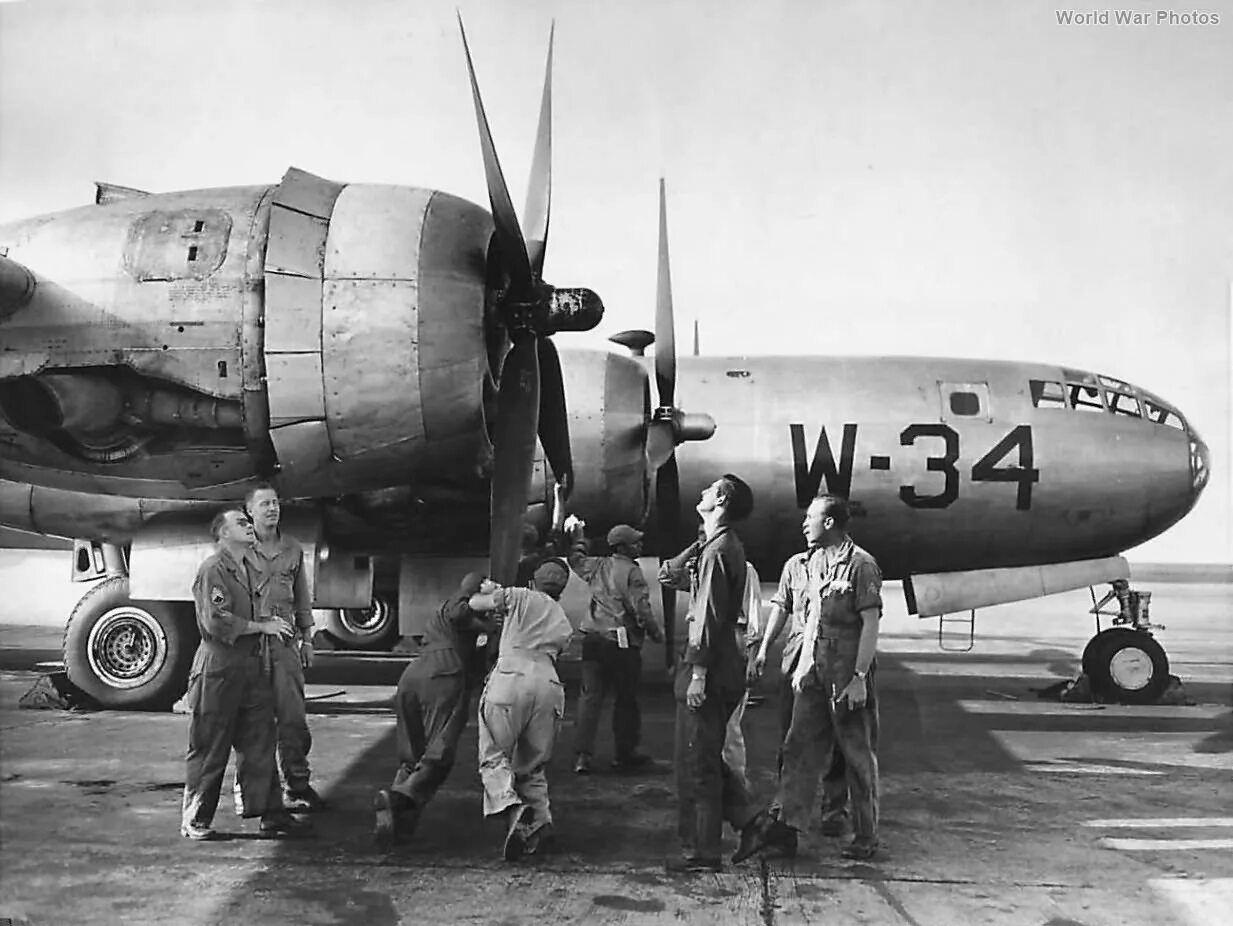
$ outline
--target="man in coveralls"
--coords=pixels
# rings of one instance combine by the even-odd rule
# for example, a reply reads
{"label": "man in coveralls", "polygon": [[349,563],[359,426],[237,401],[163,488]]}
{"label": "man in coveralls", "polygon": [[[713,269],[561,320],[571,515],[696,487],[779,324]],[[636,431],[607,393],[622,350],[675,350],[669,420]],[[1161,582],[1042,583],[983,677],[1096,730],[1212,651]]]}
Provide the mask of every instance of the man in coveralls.
{"label": "man in coveralls", "polygon": [[637,562],[642,550],[643,533],[624,523],[613,527],[606,536],[611,555],[595,557],[585,555],[582,521],[572,524],[569,563],[574,572],[588,583],[592,598],[588,614],[582,619],[582,676],[578,723],[576,732],[574,772],[590,775],[600,714],[605,696],[610,689],[614,695],[612,722],[615,748],[612,767],[628,771],[646,765],[652,758],[638,750],[641,733],[641,717],[637,696],[642,670],[641,648],[646,637],[661,643],[664,635],[653,615],[647,583]]}
{"label": "man in coveralls", "polygon": [[252,523],[244,512],[234,509],[221,512],[210,526],[218,548],[200,567],[193,586],[196,618],[201,638],[193,663],[185,700],[190,712],[185,787],[182,806],[181,835],[194,840],[208,840],[216,836],[212,826],[230,751],[236,751],[236,779],[247,817],[261,817],[259,836],[270,838],[301,835],[307,830],[283,808],[275,771],[274,684],[262,657],[263,643],[293,637],[291,623],[278,617],[256,620],[256,589],[248,556],[255,539]]}
{"label": "man in coveralls", "polygon": [[495,622],[474,611],[469,606],[470,598],[479,592],[484,577],[474,571],[463,578],[455,594],[448,598],[426,624],[422,649],[401,675],[394,700],[400,764],[390,788],[378,791],[372,800],[376,818],[374,837],[380,850],[388,851],[399,837],[411,836],[426,805],[449,776],[455,760],[458,743],[467,723],[471,692],[482,678],[483,651],[476,652],[479,634],[497,632]]}
{"label": "man in coveralls", "polygon": [[[765,632],[756,653],[749,666],[749,681],[752,685],[762,676],[770,647],[786,625],[788,635],[782,654],[778,696],[780,745],[777,751],[777,777],[782,777],[784,744],[791,722],[795,697],[792,680],[801,652],[809,611],[808,564],[811,556],[816,552],[824,503],[822,499],[813,499],[801,523],[808,549],[791,557],[784,564]],[[838,837],[843,834],[847,811],[847,791],[846,770],[842,751],[837,748],[822,780],[821,832],[825,836]],[[772,805],[771,816],[779,815],[778,805]]]}
{"label": "man in coveralls", "polygon": [[488,581],[470,601],[470,609],[495,615],[503,621],[496,664],[485,683],[479,706],[479,769],[484,791],[484,816],[503,816],[506,826],[503,857],[510,862],[526,854],[544,854],[553,847],[552,820],[545,769],[550,760],[565,701],[564,689],[556,673],[555,660],[568,644],[574,630],[558,601],[568,581],[569,567],[559,559],[547,559],[535,569],[531,588],[501,587]]}
{"label": "man in coveralls", "polygon": [[726,819],[741,832],[741,852],[761,833],[761,816],[747,787],[731,771],[722,758],[727,724],[745,691],[745,655],[738,645],[736,631],[747,579],[744,549],[732,526],[750,515],[754,503],[747,483],[727,473],[703,490],[697,509],[707,538],[694,559],[695,544],[661,566],[660,583],[691,592],[686,647],[680,656],[673,690],[677,702],[675,748],[678,825],[681,854],[665,861],[669,873],[720,871],[722,867],[722,823]]}
{"label": "man in coveralls", "polygon": [[782,809],[781,818],[767,821],[754,849],[772,847],[789,856],[795,852],[799,830],[806,828],[819,770],[827,766],[835,749],[841,751],[845,760],[855,833],[853,841],[842,850],[843,857],[865,861],[874,857],[878,847],[878,717],[875,656],[881,611],[881,572],[875,560],[847,537],[848,503],[840,497],[822,496],[808,509],[807,537],[818,546],[808,561],[811,610],[799,661],[792,678],[796,699],[791,725],[784,746],[784,767],[776,801]]}
{"label": "man in coveralls", "polygon": [[303,566],[303,550],[298,542],[280,531],[281,506],[277,491],[269,484],[261,484],[248,491],[245,507],[253,521],[257,539],[252,551],[261,615],[285,619],[295,627],[295,636],[285,640],[271,641],[278,739],[278,765],[285,788],[283,799],[288,810],[299,813],[323,810],[327,804],[311,785],[308,756],[313,741],[307,722],[304,688],[304,670],[313,663],[313,619],[306,575]]}

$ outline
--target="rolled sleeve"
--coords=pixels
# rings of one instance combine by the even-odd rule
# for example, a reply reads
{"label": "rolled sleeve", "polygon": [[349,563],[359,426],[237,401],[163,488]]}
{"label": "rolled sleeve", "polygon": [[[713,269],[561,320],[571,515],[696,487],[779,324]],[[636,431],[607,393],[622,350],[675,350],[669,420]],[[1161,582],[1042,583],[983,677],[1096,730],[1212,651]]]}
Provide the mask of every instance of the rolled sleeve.
{"label": "rolled sleeve", "polygon": [[794,600],[792,575],[798,557],[792,557],[784,564],[777,589],[771,600],[771,604],[779,606],[786,614],[791,614],[794,609]]}
{"label": "rolled sleeve", "polygon": [[661,564],[658,575],[658,582],[668,588],[680,591],[690,591],[690,578],[689,567],[690,561],[697,557],[702,544],[695,542],[680,553]]}
{"label": "rolled sleeve", "polygon": [[854,606],[858,612],[875,609],[881,612],[882,608],[881,590],[882,584],[882,574],[876,563],[863,559],[853,565],[852,582],[854,594]]}

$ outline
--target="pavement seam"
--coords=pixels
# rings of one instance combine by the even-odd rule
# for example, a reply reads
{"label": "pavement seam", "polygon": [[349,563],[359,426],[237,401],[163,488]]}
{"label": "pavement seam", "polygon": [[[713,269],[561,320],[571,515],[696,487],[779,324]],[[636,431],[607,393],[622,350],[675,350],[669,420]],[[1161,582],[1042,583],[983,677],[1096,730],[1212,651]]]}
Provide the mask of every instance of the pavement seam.
{"label": "pavement seam", "polygon": [[919,922],[913,918],[901,902],[891,891],[884,880],[864,881],[901,917],[903,921],[913,926],[922,926]]}

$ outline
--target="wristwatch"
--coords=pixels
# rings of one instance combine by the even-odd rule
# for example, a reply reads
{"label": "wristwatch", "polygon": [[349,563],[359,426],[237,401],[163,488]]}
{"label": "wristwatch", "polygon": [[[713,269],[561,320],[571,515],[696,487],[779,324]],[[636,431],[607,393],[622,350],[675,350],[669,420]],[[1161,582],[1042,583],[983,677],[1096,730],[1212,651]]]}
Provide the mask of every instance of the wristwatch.
{"label": "wristwatch", "polygon": [[864,680],[866,677],[867,671],[858,670],[854,670],[854,678]]}

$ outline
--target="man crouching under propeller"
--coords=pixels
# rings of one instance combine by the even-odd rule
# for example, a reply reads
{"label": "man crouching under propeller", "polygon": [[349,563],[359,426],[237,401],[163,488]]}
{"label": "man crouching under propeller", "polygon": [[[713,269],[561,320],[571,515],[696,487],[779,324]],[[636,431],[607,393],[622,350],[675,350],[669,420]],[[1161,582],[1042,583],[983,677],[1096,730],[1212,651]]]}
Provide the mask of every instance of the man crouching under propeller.
{"label": "man crouching under propeller", "polygon": [[424,631],[424,643],[418,655],[401,674],[394,700],[400,764],[391,787],[377,792],[373,799],[375,819],[374,837],[379,849],[388,852],[397,839],[411,836],[424,809],[451,772],[459,742],[469,716],[472,692],[483,678],[483,651],[476,648],[480,635],[496,633],[496,621],[471,609],[470,598],[480,591],[484,578],[479,572],[466,574],[455,593],[448,598],[428,621]]}
{"label": "man crouching under propeller", "polygon": [[512,862],[525,854],[546,854],[552,847],[552,821],[545,769],[549,762],[564,709],[565,693],[556,671],[555,660],[568,644],[574,630],[558,601],[568,581],[569,568],[557,558],[545,560],[534,571],[531,588],[500,587],[488,582],[468,602],[473,610],[493,613],[503,621],[496,662],[482,693],[479,710],[479,769],[484,791],[484,816],[502,816],[506,824],[503,858]]}

